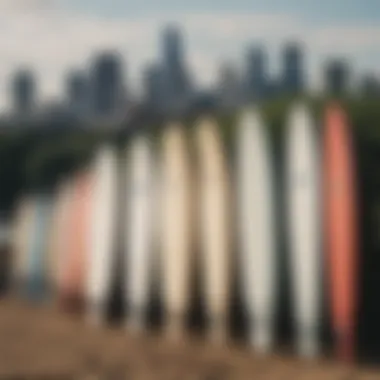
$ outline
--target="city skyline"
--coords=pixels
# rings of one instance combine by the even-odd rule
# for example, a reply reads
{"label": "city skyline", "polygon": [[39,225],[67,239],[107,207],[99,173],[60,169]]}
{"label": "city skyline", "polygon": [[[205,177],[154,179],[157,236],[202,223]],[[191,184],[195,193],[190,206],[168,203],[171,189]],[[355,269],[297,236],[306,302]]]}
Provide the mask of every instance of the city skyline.
{"label": "city skyline", "polygon": [[[263,44],[250,44],[244,55],[244,66],[239,69],[232,63],[228,61],[221,62],[218,72],[218,82],[214,87],[204,90],[194,82],[194,74],[188,68],[185,36],[180,27],[170,23],[160,32],[159,59],[143,69],[143,88],[142,96],[136,98],[128,82],[127,63],[119,52],[114,50],[104,50],[91,59],[86,70],[73,69],[63,78],[65,85],[61,100],[48,104],[53,110],[48,109],[45,103],[38,100],[39,88],[39,80],[34,75],[32,68],[24,68],[15,72],[11,80],[12,117],[25,119],[35,115],[43,116],[45,111],[52,117],[74,117],[83,120],[120,120],[125,116],[130,105],[136,104],[144,105],[154,112],[165,114],[180,114],[194,108],[208,106],[229,108],[236,107],[248,102],[261,101],[284,95],[310,94],[307,70],[307,54],[301,41],[293,40],[287,41],[281,48],[279,71],[274,75],[268,70],[270,59],[267,49]],[[350,63],[343,59],[332,58],[319,68],[323,74],[323,92],[338,95],[347,94],[351,91],[352,69]],[[358,90],[367,94],[380,95],[380,82],[371,71],[361,74],[362,81]]]}
{"label": "city skyline", "polygon": [[347,58],[355,68],[353,74],[371,72],[378,76],[380,64],[380,32],[378,24],[380,9],[374,2],[361,3],[353,0],[338,1],[333,4],[323,1],[319,9],[310,2],[270,0],[265,6],[256,1],[249,2],[240,0],[229,7],[222,1],[212,7],[209,3],[192,3],[176,2],[177,6],[170,8],[173,2],[165,0],[159,8],[154,1],[150,0],[142,6],[135,2],[112,1],[114,2],[80,0],[73,2],[66,0],[1,0],[2,10],[0,17],[4,31],[0,37],[0,51],[3,55],[0,67],[0,108],[7,105],[5,94],[5,82],[18,66],[32,66],[40,79],[41,95],[44,100],[48,97],[58,98],[62,96],[64,84],[62,79],[68,71],[75,69],[83,70],[95,52],[110,48],[118,50],[128,65],[128,82],[135,93],[141,92],[142,70],[159,59],[159,31],[166,22],[174,21],[183,28],[186,38],[187,62],[199,85],[209,86],[217,82],[218,66],[225,61],[231,61],[239,67],[247,48],[251,43],[259,42],[266,46],[270,59],[269,72],[278,73],[280,47],[285,41],[294,39],[302,41],[307,49],[307,75],[313,88],[320,86],[320,68],[330,56]]}

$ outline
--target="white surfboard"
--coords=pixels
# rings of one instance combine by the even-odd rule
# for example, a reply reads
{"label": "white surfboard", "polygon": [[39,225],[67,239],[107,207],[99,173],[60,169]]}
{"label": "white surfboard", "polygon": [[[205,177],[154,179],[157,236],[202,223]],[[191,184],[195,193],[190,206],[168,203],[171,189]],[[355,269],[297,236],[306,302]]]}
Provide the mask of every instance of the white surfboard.
{"label": "white surfboard", "polygon": [[316,132],[308,109],[303,104],[297,104],[290,112],[288,123],[286,154],[287,168],[286,172],[287,196],[287,206],[288,210],[286,224],[288,228],[288,233],[293,302],[294,308],[294,318],[297,346],[299,354],[306,357],[311,357],[317,355],[319,343],[318,339],[320,280],[319,282],[320,254],[320,189],[318,151]]}
{"label": "white surfboard", "polygon": [[227,331],[227,317],[228,301],[230,290],[230,274],[231,270],[230,249],[229,243],[230,239],[230,199],[226,158],[218,128],[217,122],[211,118],[204,118],[197,124],[198,171],[199,207],[200,247],[201,261],[207,317],[208,318],[210,339],[214,341],[221,341],[225,339]]}
{"label": "white surfboard", "polygon": [[130,306],[129,325],[134,331],[143,328],[146,309],[148,304],[152,250],[152,238],[154,194],[153,167],[152,147],[148,136],[142,135],[133,138],[133,140],[128,147],[126,164],[127,168],[127,180],[126,189],[127,200],[126,204],[127,210],[125,242],[126,250],[126,268],[125,272],[126,292]]}
{"label": "white surfboard", "polygon": [[86,285],[86,297],[89,305],[88,316],[91,323],[97,324],[101,323],[105,316],[107,298],[109,294],[112,283],[115,256],[116,236],[117,187],[117,158],[115,149],[110,145],[104,145],[98,150],[94,163],[94,174],[93,203],[89,228],[89,246],[88,269]]}
{"label": "white surfboard", "polygon": [[28,253],[30,248],[34,215],[34,200],[33,196],[25,196],[20,199],[16,207],[13,221],[12,236],[12,249],[13,253],[12,268],[12,284],[13,290],[17,293],[19,292],[25,283],[27,275],[28,265]]}
{"label": "white surfboard", "polygon": [[266,128],[261,119],[257,109],[250,110],[246,109],[241,115],[238,127],[236,152],[237,164],[237,190],[238,232],[240,260],[240,272],[243,296],[248,310],[250,327],[249,327],[251,344],[259,351],[266,352],[271,348],[273,342],[275,301],[275,240],[273,179],[273,173],[272,158]]}
{"label": "white surfboard", "polygon": [[168,335],[176,338],[183,332],[186,314],[189,308],[191,264],[191,233],[192,193],[191,172],[186,134],[184,126],[176,123],[168,125],[162,137],[162,144],[160,173],[161,179],[160,193],[161,197],[160,218],[159,222],[161,226],[161,258],[163,294],[166,316],[166,327]]}

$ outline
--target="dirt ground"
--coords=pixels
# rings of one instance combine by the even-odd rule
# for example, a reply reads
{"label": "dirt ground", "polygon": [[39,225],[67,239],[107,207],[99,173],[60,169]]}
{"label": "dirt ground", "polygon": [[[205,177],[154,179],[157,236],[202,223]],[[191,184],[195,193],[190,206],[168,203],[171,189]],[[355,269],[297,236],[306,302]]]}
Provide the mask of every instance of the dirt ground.
{"label": "dirt ground", "polygon": [[81,316],[63,313],[53,307],[40,307],[28,305],[12,300],[1,300],[0,305],[0,379],[50,379],[111,380],[127,379],[194,380],[260,379],[271,380],[307,380],[322,379],[361,380],[380,379],[380,370],[354,367],[350,368],[327,360],[321,360],[317,362],[304,362],[283,354],[261,357],[256,355],[246,347],[233,345],[215,346],[210,345],[200,338],[188,337],[176,342],[166,340],[162,334],[133,336],[121,326],[110,326],[93,327],[88,325]]}

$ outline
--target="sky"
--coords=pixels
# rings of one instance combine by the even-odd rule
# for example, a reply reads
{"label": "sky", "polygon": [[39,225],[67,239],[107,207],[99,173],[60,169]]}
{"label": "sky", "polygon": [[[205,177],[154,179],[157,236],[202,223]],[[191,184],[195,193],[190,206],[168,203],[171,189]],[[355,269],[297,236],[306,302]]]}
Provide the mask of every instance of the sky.
{"label": "sky", "polygon": [[305,48],[307,70],[312,88],[320,88],[322,67],[325,59],[335,57],[349,60],[356,75],[370,71],[380,75],[380,2],[376,0],[265,0],[190,0],[23,0],[0,0],[0,108],[9,106],[6,96],[10,77],[18,68],[31,67],[35,70],[41,89],[41,101],[50,98],[58,99],[64,95],[64,77],[70,69],[88,69],[93,55],[104,49],[117,49],[123,57],[125,65],[125,78],[130,88],[138,92],[141,87],[143,67],[160,59],[160,30],[167,23],[176,24],[183,28],[186,60],[190,71],[200,86],[210,86],[216,82],[219,68],[222,62],[228,62],[242,69],[247,46],[258,44],[267,48],[270,73],[275,76],[279,73],[281,46],[288,41],[299,40]]}

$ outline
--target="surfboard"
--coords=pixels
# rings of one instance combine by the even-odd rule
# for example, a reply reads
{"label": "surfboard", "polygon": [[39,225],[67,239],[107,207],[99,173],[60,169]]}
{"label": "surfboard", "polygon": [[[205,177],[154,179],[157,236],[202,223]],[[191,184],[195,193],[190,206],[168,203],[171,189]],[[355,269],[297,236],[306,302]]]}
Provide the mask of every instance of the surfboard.
{"label": "surfboard", "polygon": [[51,292],[52,296],[51,300],[54,301],[56,300],[57,290],[54,281],[56,275],[55,268],[55,264],[56,254],[53,243],[55,238],[56,232],[57,219],[57,215],[59,196],[59,192],[56,187],[52,195],[51,216],[49,226],[47,233],[47,239],[46,268],[47,272],[46,277],[47,285]]}
{"label": "surfboard", "polygon": [[189,151],[185,127],[179,123],[173,122],[167,125],[162,137],[161,161],[160,168],[161,183],[160,187],[161,199],[160,223],[161,227],[161,251],[163,295],[166,317],[166,326],[167,334],[171,337],[176,338],[184,333],[186,315],[189,306],[191,266],[191,220],[192,194],[191,171],[189,159]]}
{"label": "surfboard", "polygon": [[115,148],[111,145],[102,145],[96,155],[93,168],[94,172],[93,185],[93,206],[90,212],[89,239],[90,237],[90,251],[88,259],[88,271],[86,283],[86,297],[88,304],[88,316],[90,323],[99,324],[105,318],[107,297],[108,297],[111,289],[113,275],[112,271],[114,268],[113,264],[116,257],[115,252],[116,237],[117,233],[116,228],[117,194],[117,157]]}
{"label": "surfboard", "polygon": [[125,273],[126,287],[125,292],[128,296],[130,311],[128,319],[128,325],[134,330],[140,330],[144,325],[146,311],[149,299],[149,294],[151,261],[153,245],[153,213],[154,197],[155,191],[153,177],[154,164],[151,143],[148,136],[144,135],[139,135],[134,137],[127,150],[126,159],[127,173],[126,177],[127,181],[126,187],[127,191],[126,230],[125,238],[126,268]]}
{"label": "surfboard", "polygon": [[35,301],[46,300],[48,295],[47,277],[46,270],[46,260],[48,237],[47,235],[50,221],[51,203],[51,196],[47,194],[37,194],[35,201],[35,208],[32,223],[32,232],[28,255],[28,263],[26,285],[26,294],[29,299]]}
{"label": "surfboard", "polygon": [[0,219],[0,296],[8,293],[11,291],[12,281],[12,261],[11,242],[11,238],[12,230],[11,221],[7,218]]}
{"label": "surfboard", "polygon": [[198,121],[196,128],[198,159],[199,220],[201,267],[204,286],[204,295],[205,305],[209,327],[209,337],[212,341],[219,342],[224,340],[227,335],[227,314],[230,289],[231,266],[229,241],[230,223],[230,199],[226,156],[216,120],[210,117],[205,117]]}
{"label": "surfboard", "polygon": [[70,204],[71,204],[71,195],[72,191],[70,179],[66,178],[57,185],[54,198],[48,247],[48,265],[49,285],[55,295],[59,298],[63,293],[63,281],[62,281],[64,265],[63,264],[67,254],[67,243],[69,226],[69,222],[67,217]]}
{"label": "surfboard", "polygon": [[69,252],[69,243],[71,230],[71,219],[70,215],[72,208],[74,193],[74,179],[72,175],[65,178],[65,179],[61,184],[60,189],[59,200],[57,206],[57,213],[56,226],[54,230],[55,235],[53,243],[53,252],[56,252],[56,260],[54,264],[50,261],[50,265],[54,265],[56,267],[56,271],[54,275],[53,282],[56,283],[57,297],[59,305],[65,308],[66,306],[65,301],[65,273],[67,272],[66,268],[68,267],[70,255]]}
{"label": "surfboard", "polygon": [[83,169],[75,174],[73,181],[73,191],[67,217],[68,226],[69,230],[67,236],[66,245],[67,249],[65,266],[62,275],[62,298],[68,307],[79,308],[83,305],[84,299],[87,264],[89,253],[90,238],[89,236],[90,212],[93,205],[92,200],[92,184],[93,177],[90,170]]}
{"label": "surfboard", "polygon": [[320,300],[320,279],[321,253],[320,240],[321,236],[320,225],[320,216],[321,198],[319,156],[317,137],[311,115],[306,105],[296,104],[290,111],[288,121],[286,159],[286,174],[285,178],[287,189],[287,217],[289,252],[291,275],[292,295],[294,311],[293,315],[295,327],[297,349],[300,355],[306,357],[313,357],[319,352],[319,341],[318,334],[320,314],[319,306]]}
{"label": "surfboard", "polygon": [[325,118],[324,141],[324,169],[325,203],[326,248],[329,277],[332,323],[335,336],[337,355],[344,360],[351,360],[354,356],[354,338],[356,311],[357,263],[357,220],[354,157],[352,142],[347,117],[344,111],[338,105],[331,105],[326,109]]}
{"label": "surfboard", "polygon": [[236,153],[237,163],[237,174],[236,178],[237,188],[238,233],[240,251],[240,268],[239,272],[241,277],[243,297],[248,310],[249,319],[250,342],[259,352],[267,352],[273,344],[275,308],[275,278],[276,274],[275,259],[275,241],[276,237],[274,219],[273,168],[272,159],[266,128],[257,109],[247,109],[242,112],[238,125]]}
{"label": "surfboard", "polygon": [[12,288],[15,294],[19,294],[22,288],[24,287],[27,275],[28,261],[28,255],[32,232],[32,224],[34,212],[34,204],[32,196],[24,196],[17,202],[12,225],[12,249],[13,253],[12,268]]}

